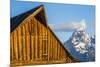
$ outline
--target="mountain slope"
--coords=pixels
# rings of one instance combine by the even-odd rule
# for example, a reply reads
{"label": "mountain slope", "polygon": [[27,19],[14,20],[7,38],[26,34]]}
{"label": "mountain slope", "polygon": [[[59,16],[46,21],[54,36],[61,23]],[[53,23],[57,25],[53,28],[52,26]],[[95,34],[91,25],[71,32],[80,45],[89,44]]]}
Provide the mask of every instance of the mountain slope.
{"label": "mountain slope", "polygon": [[[85,45],[85,49],[83,49],[83,48],[79,51],[78,52],[76,47],[75,46],[77,45],[73,44],[75,43],[79,42],[78,43],[82,42],[81,39],[81,37],[84,35],[81,34],[83,32],[80,32],[75,31],[69,39],[69,40],[64,43],[64,45],[68,50],[71,54],[73,56],[83,62],[90,61],[95,61],[95,45],[94,47],[95,43],[95,36],[94,39],[92,36],[90,39],[89,43]],[[73,40],[74,36],[77,42],[75,42],[73,43]],[[81,51],[84,51],[85,50],[86,52],[81,53]],[[79,34],[77,33],[81,33],[80,34]],[[80,40],[77,40],[78,39]]]}

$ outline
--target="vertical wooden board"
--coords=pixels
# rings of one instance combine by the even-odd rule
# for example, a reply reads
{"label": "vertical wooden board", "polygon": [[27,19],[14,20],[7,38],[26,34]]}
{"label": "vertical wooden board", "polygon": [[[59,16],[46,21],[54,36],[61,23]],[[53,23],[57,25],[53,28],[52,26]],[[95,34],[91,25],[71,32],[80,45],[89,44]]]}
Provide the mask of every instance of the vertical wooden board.
{"label": "vertical wooden board", "polygon": [[31,40],[32,42],[32,33],[31,32],[32,28],[32,24],[31,24],[33,20],[32,16],[30,20],[28,23],[29,32],[30,42],[30,60],[32,60],[32,52],[33,48],[32,44]]}
{"label": "vertical wooden board", "polygon": [[52,41],[51,32],[49,36],[50,36],[50,61],[52,61]]}
{"label": "vertical wooden board", "polygon": [[63,59],[64,53],[63,46],[62,49],[62,61]]}
{"label": "vertical wooden board", "polygon": [[34,17],[34,23],[35,21],[34,25],[35,31],[35,59],[36,61],[38,57],[37,56],[38,50],[37,52],[38,48],[37,50],[38,43],[37,40],[38,42],[38,32],[37,28],[38,30],[37,25],[37,21]]}
{"label": "vertical wooden board", "polygon": [[58,41],[56,41],[56,60],[58,60]]}
{"label": "vertical wooden board", "polygon": [[66,49],[62,48],[63,54],[62,53],[62,58],[65,62],[66,59],[65,50]]}
{"label": "vertical wooden board", "polygon": [[29,25],[29,32],[31,35],[32,26],[33,18],[31,18],[28,23]]}
{"label": "vertical wooden board", "polygon": [[48,61],[48,45],[47,34],[46,37],[46,61]]}
{"label": "vertical wooden board", "polygon": [[43,44],[43,38],[41,39],[42,41],[42,60],[44,60],[43,54],[44,52],[44,44],[43,46],[44,42]]}
{"label": "vertical wooden board", "polygon": [[61,60],[61,44],[59,42],[59,60]]}
{"label": "vertical wooden board", "polygon": [[37,52],[37,59],[39,62],[39,35],[38,37],[39,33],[39,29],[38,31],[39,28],[38,23],[38,19],[36,22],[37,30],[37,34],[36,32],[37,38],[37,46],[36,44]]}
{"label": "vertical wooden board", "polygon": [[23,50],[22,45],[22,39],[21,32],[21,28],[19,26],[18,31],[18,41],[19,45],[18,43],[19,47],[19,60],[22,61],[22,56],[23,58],[22,54],[23,56],[22,52],[22,48]]}
{"label": "vertical wooden board", "polygon": [[61,60],[63,60],[63,47],[61,45]]}
{"label": "vertical wooden board", "polygon": [[43,31],[43,25],[41,23],[41,35],[42,37],[44,32]]}
{"label": "vertical wooden board", "polygon": [[65,50],[65,60],[67,57],[67,52]]}
{"label": "vertical wooden board", "polygon": [[57,40],[55,38],[55,60],[57,60]]}
{"label": "vertical wooden board", "polygon": [[39,61],[40,58],[40,54],[39,56],[40,52],[40,47],[39,36],[37,38],[37,58]]}
{"label": "vertical wooden board", "polygon": [[66,51],[64,51],[64,58],[66,61],[66,55],[67,55]]}
{"label": "vertical wooden board", "polygon": [[47,48],[48,58],[47,57],[48,60],[49,62],[49,49],[50,45],[49,47],[50,43],[49,39],[50,40],[48,29],[47,30],[47,39],[48,43],[47,41],[47,46],[48,50]]}
{"label": "vertical wooden board", "polygon": [[42,34],[43,42],[42,40],[43,46],[43,56],[44,60],[47,60],[48,58],[48,49],[47,51],[48,47],[47,44],[48,46],[48,44],[47,40],[48,42],[46,33],[47,29],[43,26],[45,25],[41,25],[42,27]]}
{"label": "vertical wooden board", "polygon": [[56,60],[56,41],[54,37],[54,60]]}
{"label": "vertical wooden board", "polygon": [[65,60],[67,56],[66,50],[65,53]]}
{"label": "vertical wooden board", "polygon": [[22,41],[23,49],[23,58],[25,62],[26,59],[26,48],[27,50],[26,45],[26,41],[25,30],[25,26],[23,24],[22,31],[22,37],[23,43]]}
{"label": "vertical wooden board", "polygon": [[45,59],[44,55],[45,53],[45,44],[43,38],[42,40],[42,47],[43,49],[42,54],[43,62]]}
{"label": "vertical wooden board", "polygon": [[38,21],[38,30],[39,34],[38,32],[39,35],[40,37],[42,32],[41,29],[42,24]]}
{"label": "vertical wooden board", "polygon": [[52,34],[53,40],[53,58],[55,62],[55,58],[56,56],[55,57],[56,52],[55,47],[56,49],[56,44],[54,36]]}
{"label": "vertical wooden board", "polygon": [[46,47],[47,52],[46,50],[47,56],[46,60],[47,59],[48,62],[48,55],[49,57],[48,52],[48,47],[49,49],[48,44],[48,39],[47,28],[46,29],[46,42],[47,40]]}
{"label": "vertical wooden board", "polygon": [[45,27],[43,25],[43,36],[45,36]]}
{"label": "vertical wooden board", "polygon": [[54,49],[53,46],[54,48],[53,42],[53,38],[51,33],[51,41],[52,47],[51,45],[52,53],[52,61],[54,61],[53,56],[54,51],[52,50]]}
{"label": "vertical wooden board", "polygon": [[47,27],[45,27],[46,31],[46,37],[48,34]]}
{"label": "vertical wooden board", "polygon": [[25,25],[25,29],[26,35],[25,34],[26,38],[26,42],[27,52],[27,59],[29,62],[30,58],[30,51],[31,53],[30,48],[30,37],[29,30],[29,26],[27,25],[29,25],[27,21]]}
{"label": "vertical wooden board", "polygon": [[34,35],[35,35],[34,29],[35,31],[35,24],[34,19],[33,17],[31,24],[31,34]]}
{"label": "vertical wooden board", "polygon": [[54,43],[55,45],[53,36],[52,34],[52,58],[54,62],[54,58],[55,54],[53,53],[55,53],[54,49],[55,51],[55,47]]}
{"label": "vertical wooden board", "polygon": [[41,35],[42,31],[41,26],[42,26],[38,20],[38,24],[39,34],[39,57],[41,61],[42,57],[42,39]]}
{"label": "vertical wooden board", "polygon": [[59,54],[59,60],[61,60],[61,52],[62,54],[61,48],[61,44],[58,45],[60,45],[59,50],[60,51]]}
{"label": "vertical wooden board", "polygon": [[40,61],[42,61],[42,38],[39,38],[39,41],[40,45],[39,43],[40,47]]}
{"label": "vertical wooden board", "polygon": [[61,44],[59,42],[59,60],[61,60]]}
{"label": "vertical wooden board", "polygon": [[29,47],[28,52],[29,50],[28,54],[28,58],[29,56],[28,60],[31,60],[32,55],[31,54],[31,30],[30,19],[28,22],[28,27],[29,33],[27,35],[27,44],[29,44],[28,47]]}
{"label": "vertical wooden board", "polygon": [[60,53],[59,49],[59,45],[60,47],[59,42],[57,42],[57,60],[59,60],[59,51]]}
{"label": "vertical wooden board", "polygon": [[66,59],[66,63],[67,61],[67,52],[65,57]]}
{"label": "vertical wooden board", "polygon": [[44,28],[42,24],[42,36],[44,36]]}
{"label": "vertical wooden board", "polygon": [[37,21],[37,32],[38,30],[37,35],[40,36],[40,25],[38,19]]}
{"label": "vertical wooden board", "polygon": [[14,34],[14,48],[15,58],[17,62],[18,60],[18,49],[17,44],[18,46],[17,41],[17,31],[15,29]]}
{"label": "vertical wooden board", "polygon": [[62,56],[64,61],[65,59],[65,52],[64,48],[62,49],[63,53]]}
{"label": "vertical wooden board", "polygon": [[38,60],[40,60],[40,36],[41,32],[40,25],[39,21],[37,21],[37,29],[38,33],[37,34],[38,38],[37,43],[38,41],[37,50],[38,48],[37,52],[38,50],[37,57],[38,55]]}
{"label": "vertical wooden board", "polygon": [[54,36],[53,38],[55,39],[53,40],[54,42],[53,46],[54,44],[54,59],[56,62],[56,56],[57,58],[56,53],[56,40]]}
{"label": "vertical wooden board", "polygon": [[62,52],[61,57],[63,61],[63,57],[64,53],[63,47],[61,48]]}
{"label": "vertical wooden board", "polygon": [[35,40],[35,58],[37,61],[37,51],[38,53],[37,49],[38,51],[37,47],[38,43],[36,42],[38,41],[37,34],[38,32],[37,31],[37,20],[34,19],[35,23],[34,24],[36,25],[35,28],[36,26],[35,30],[36,29],[35,33],[36,31]]}
{"label": "vertical wooden board", "polygon": [[43,30],[44,28],[44,35],[47,36],[47,29],[44,25]]}
{"label": "vertical wooden board", "polygon": [[34,61],[34,57],[35,51],[34,53],[35,46],[34,48],[35,42],[35,40],[33,35],[31,35],[31,44],[32,50],[31,48],[32,52],[31,50],[32,57],[32,61]]}
{"label": "vertical wooden board", "polygon": [[38,46],[37,41],[38,41],[37,36],[38,36],[37,33],[38,33],[37,28],[37,21],[34,17],[34,21],[33,25],[34,33],[33,31],[35,38],[35,46],[34,44],[35,48],[35,51],[34,49],[35,53],[35,60],[37,60],[37,44]]}
{"label": "vertical wooden board", "polygon": [[35,27],[35,25],[34,18],[30,19],[32,20],[30,26],[31,24],[31,42],[32,52],[31,50],[32,54],[32,62],[35,58],[35,33],[34,35],[35,31],[34,33],[33,31]]}
{"label": "vertical wooden board", "polygon": [[44,47],[43,43],[44,45],[43,40],[43,33],[44,35],[43,25],[41,23],[41,40],[42,46],[41,44],[42,48],[42,60],[44,60],[43,54],[44,52]]}
{"label": "vertical wooden board", "polygon": [[42,24],[42,58],[44,62],[45,57],[44,59],[44,55],[45,49],[44,50],[45,46],[43,41],[44,37],[44,28]]}
{"label": "vertical wooden board", "polygon": [[47,27],[44,27],[45,32],[45,36],[47,36]]}
{"label": "vertical wooden board", "polygon": [[10,33],[10,61],[13,61],[14,60],[14,56],[13,49],[14,51],[13,44],[14,46],[13,42],[14,44],[13,39],[13,33]]}
{"label": "vertical wooden board", "polygon": [[47,48],[48,57],[48,61],[49,63],[50,55],[50,34],[48,28],[47,30],[47,41],[48,41],[47,45],[48,49]]}
{"label": "vertical wooden board", "polygon": [[39,26],[39,47],[40,45],[39,49],[40,47],[39,51],[40,55],[39,53],[40,61],[42,61],[42,25],[38,20],[38,26],[39,24],[38,28]]}
{"label": "vertical wooden board", "polygon": [[43,40],[44,38],[44,42],[45,44],[44,45],[45,49],[44,47],[45,53],[45,59],[47,62],[48,56],[48,49],[47,51],[48,47],[48,42],[46,32],[47,31],[45,27],[44,28],[44,36]]}
{"label": "vertical wooden board", "polygon": [[31,53],[30,48],[30,35],[26,35],[26,43],[27,47],[26,45],[27,49],[27,59],[29,62],[30,58],[30,51]]}
{"label": "vertical wooden board", "polygon": [[12,36],[10,34],[10,61],[12,61],[12,47],[13,43],[12,40]]}
{"label": "vertical wooden board", "polygon": [[52,35],[51,33],[52,41],[52,48],[51,46],[52,52],[52,59],[54,62],[54,40]]}
{"label": "vertical wooden board", "polygon": [[44,36],[44,28],[42,24],[42,36]]}

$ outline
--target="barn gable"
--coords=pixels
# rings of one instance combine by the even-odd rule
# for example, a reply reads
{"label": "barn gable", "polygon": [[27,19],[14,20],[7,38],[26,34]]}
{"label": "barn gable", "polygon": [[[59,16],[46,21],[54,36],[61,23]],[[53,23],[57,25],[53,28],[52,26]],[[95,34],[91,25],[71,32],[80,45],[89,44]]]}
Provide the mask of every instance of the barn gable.
{"label": "barn gable", "polygon": [[[37,7],[30,10],[26,12],[11,18],[11,27],[10,25],[11,29],[11,32],[15,30],[22,22],[24,20],[38,9],[44,5],[41,5]],[[43,23],[46,27],[46,22],[45,24],[46,20],[45,17],[44,10],[42,10],[35,16],[37,20],[38,19],[41,23],[42,21],[42,25]]]}
{"label": "barn gable", "polygon": [[[22,38],[23,40],[22,39],[23,43],[21,43],[19,44],[19,47],[16,48],[17,44],[15,44],[15,52],[17,52],[18,54],[15,55],[17,56],[17,61],[13,62],[13,60],[12,60],[12,64],[16,64],[19,65],[19,64],[16,63],[21,62],[18,60],[18,54],[20,54],[20,56],[22,55],[20,53],[18,53],[17,48],[19,49],[20,46],[23,45],[23,43],[25,44],[25,43],[27,43],[26,45],[27,45],[27,50],[26,50],[28,54],[26,55],[25,53],[24,57],[27,57],[28,60],[31,60],[31,58],[32,58],[33,61],[31,64],[36,64],[37,63],[37,64],[43,64],[44,63],[44,64],[47,64],[47,63],[60,63],[63,62],[64,63],[64,62],[77,62],[77,60],[71,56],[67,49],[64,47],[64,45],[61,43],[61,41],[57,38],[57,36],[54,34],[54,32],[50,29],[50,27],[48,26],[47,21],[45,14],[44,8],[43,5],[41,5],[33,9],[29,10],[29,11],[22,14],[14,17],[15,17],[11,18],[11,38],[13,37],[14,38],[15,37],[15,39],[14,40],[16,40],[15,42],[18,43],[18,42],[16,42],[17,40]],[[19,29],[21,29],[22,28],[24,33],[26,33],[24,32],[25,30],[24,29],[25,29],[25,27],[27,28],[30,28],[33,25],[33,23],[37,23],[37,24],[34,24],[39,27],[36,29],[41,30],[38,33],[36,33],[36,35],[33,34],[30,34],[28,33],[28,34],[20,35]],[[28,56],[31,55],[31,52],[28,53],[28,51],[31,51],[32,49],[31,49],[32,46],[35,46],[34,48],[34,51],[37,51],[35,52],[36,54],[34,55],[32,54],[32,56]],[[33,43],[33,40],[35,40],[37,43],[34,43],[34,45],[30,44],[32,42]],[[38,62],[36,60],[34,60],[35,58],[32,57],[32,56],[35,56],[37,58],[37,60],[39,60]],[[22,63],[23,66],[24,64],[28,64],[28,63],[24,63],[24,62]],[[48,59],[47,61],[49,62],[44,62],[46,59]],[[29,43],[28,42],[25,42],[25,40],[30,42]],[[39,55],[37,52],[39,52],[41,54]],[[39,47],[39,49],[41,49],[41,50],[38,50],[38,48],[37,47]],[[13,41],[13,39],[11,39],[11,42]],[[29,19],[31,19],[31,22],[29,22],[30,20]],[[23,25],[20,24],[25,23]],[[26,31],[28,31],[28,29],[26,29]],[[51,48],[47,48],[47,46]],[[12,34],[14,32],[14,35]],[[14,44],[11,45],[14,46]],[[21,59],[22,61],[25,61]],[[43,55],[44,57],[41,56]],[[34,20],[32,20],[34,18]],[[25,25],[24,27],[23,25]],[[17,34],[17,33],[19,33],[19,34]],[[18,37],[16,35],[18,35]],[[39,42],[37,42],[38,40]],[[42,46],[41,48],[40,46]],[[44,49],[42,50],[42,48]],[[50,52],[49,50],[51,50]],[[60,50],[62,51],[60,52]],[[57,57],[57,55],[59,56]],[[42,59],[43,61],[41,61]],[[45,60],[44,60],[45,57]],[[27,20],[29,20],[27,21]],[[28,25],[30,25],[28,26]],[[20,27],[22,27],[20,28]],[[18,32],[16,33],[16,32]],[[20,36],[22,36],[20,37]],[[49,40],[49,39],[51,39]],[[43,45],[43,44],[45,44]],[[36,46],[37,45],[37,47]],[[39,45],[41,45],[39,46]],[[35,50],[35,49],[37,49]],[[41,52],[41,51],[43,51]],[[51,55],[49,56],[49,55]],[[53,56],[53,55],[55,55]],[[47,58],[46,57],[47,56]],[[58,61],[60,61],[58,62]],[[17,28],[18,28],[18,29]],[[16,29],[17,29],[17,30]],[[32,30],[32,29],[31,29]],[[15,31],[15,32],[14,31]],[[27,33],[27,32],[26,32]],[[16,34],[16,35],[15,34]],[[25,36],[24,36],[25,35]],[[35,39],[34,39],[35,38]],[[33,39],[33,40],[32,40]],[[32,40],[32,41],[31,41]],[[48,40],[48,41],[47,41]],[[51,42],[51,43],[50,43]],[[47,43],[48,43],[48,44]],[[47,45],[46,45],[47,44]],[[25,46],[25,45],[24,45]],[[14,49],[13,49],[14,50]],[[13,51],[12,51],[13,52]],[[61,53],[61,54],[60,54]],[[12,56],[11,56],[12,57]],[[31,58],[30,58],[31,57]],[[40,62],[39,62],[40,61]],[[54,61],[54,62],[53,62]],[[34,63],[33,63],[34,62]]]}

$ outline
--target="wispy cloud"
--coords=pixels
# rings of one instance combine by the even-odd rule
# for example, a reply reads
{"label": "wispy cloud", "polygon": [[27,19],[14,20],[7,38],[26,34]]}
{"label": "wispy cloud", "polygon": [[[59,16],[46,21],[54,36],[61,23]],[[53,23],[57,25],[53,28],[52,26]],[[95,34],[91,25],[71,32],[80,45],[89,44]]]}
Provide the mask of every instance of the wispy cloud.
{"label": "wispy cloud", "polygon": [[84,19],[79,22],[66,23],[62,24],[51,24],[49,25],[52,30],[57,31],[66,31],[64,32],[69,31],[73,31],[78,30],[76,31],[85,30],[87,26],[86,27],[86,23]]}

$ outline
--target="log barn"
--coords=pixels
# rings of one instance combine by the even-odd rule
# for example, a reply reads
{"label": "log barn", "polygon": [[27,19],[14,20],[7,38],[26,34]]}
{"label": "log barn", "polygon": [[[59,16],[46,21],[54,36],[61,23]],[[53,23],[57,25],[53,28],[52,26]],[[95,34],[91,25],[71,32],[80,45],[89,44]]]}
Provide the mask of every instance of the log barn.
{"label": "log barn", "polygon": [[64,47],[63,43],[61,43],[61,42],[50,28],[48,24],[47,25],[47,20],[44,7],[45,6],[41,5],[28,11],[17,16],[11,18],[11,24],[10,41],[10,65],[15,66],[26,65],[30,65],[45,64],[66,63],[70,63],[77,62],[77,60],[73,57],[71,55],[68,51],[67,48]]}

